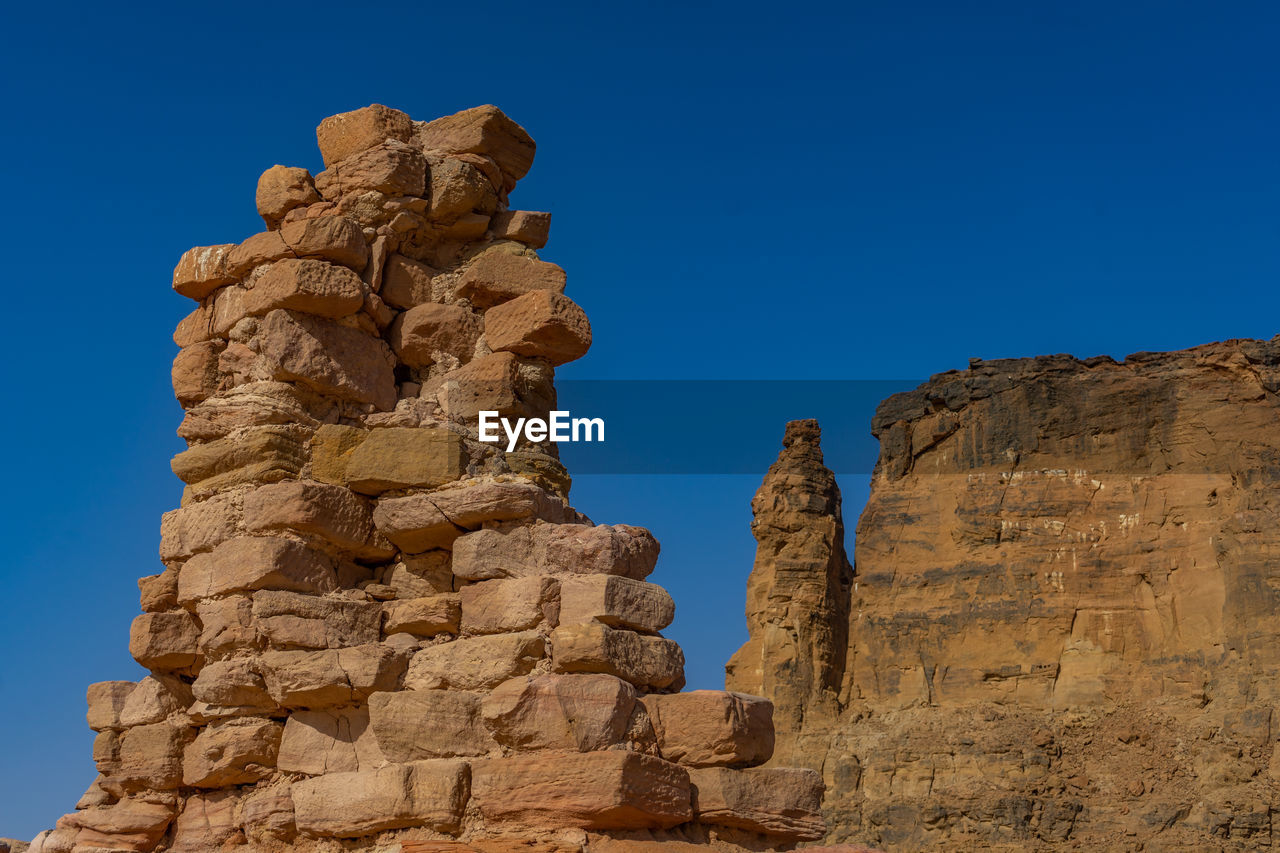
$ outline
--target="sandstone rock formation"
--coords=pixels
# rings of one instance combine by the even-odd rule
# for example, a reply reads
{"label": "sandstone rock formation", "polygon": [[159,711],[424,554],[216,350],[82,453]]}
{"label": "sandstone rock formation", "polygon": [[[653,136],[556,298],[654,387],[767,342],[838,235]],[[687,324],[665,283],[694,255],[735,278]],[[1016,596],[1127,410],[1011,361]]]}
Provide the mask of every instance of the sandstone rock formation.
{"label": "sandstone rock formation", "polygon": [[655,568],[659,545],[642,527],[596,525],[567,504],[569,481],[552,444],[523,442],[510,452],[477,440],[477,411],[545,415],[554,405],[553,368],[586,352],[592,333],[583,311],[564,295],[565,271],[537,257],[548,233],[549,215],[508,209],[508,195],[533,164],[534,140],[493,106],[424,123],[382,106],[327,118],[317,130],[325,171],[275,166],[259,180],[256,203],[268,229],[242,242],[191,249],[176,265],[173,287],[199,304],[177,327],[173,380],[189,448],[172,461],[186,487],[181,505],[161,521],[161,572],[139,581],[143,612],[132,625],[129,650],[151,674],[139,682],[107,681],[88,688],[88,714],[99,777],[70,814],[32,844],[34,853],[254,851],[598,851],[787,849],[823,835],[820,776],[809,770],[761,768],[774,742],[768,701],[714,690],[683,694],[683,654],[661,633],[675,613],[668,593],[644,580]]}
{"label": "sandstone rock formation", "polygon": [[[826,545],[790,551],[808,559],[800,565],[773,558],[772,549],[806,537],[773,533],[804,516],[775,497],[785,481],[813,507],[829,505],[829,475],[787,447],[755,504],[761,548],[749,593],[751,640],[730,665],[728,686],[754,690],[778,702],[778,719],[803,717],[803,730],[785,761],[823,771],[830,841],[855,838],[891,849],[1256,849],[1280,840],[1280,732],[1274,716],[1280,689],[1280,566],[1275,482],[1280,458],[1280,338],[1269,341],[1231,341],[1180,352],[1082,360],[1064,356],[973,363],[883,402],[872,425],[882,450],[857,532],[854,581],[847,604],[829,606],[827,631],[794,620],[786,603],[823,600],[832,555]],[[817,511],[807,540],[825,543],[833,520]],[[836,715],[829,694],[814,687],[839,677]]]}

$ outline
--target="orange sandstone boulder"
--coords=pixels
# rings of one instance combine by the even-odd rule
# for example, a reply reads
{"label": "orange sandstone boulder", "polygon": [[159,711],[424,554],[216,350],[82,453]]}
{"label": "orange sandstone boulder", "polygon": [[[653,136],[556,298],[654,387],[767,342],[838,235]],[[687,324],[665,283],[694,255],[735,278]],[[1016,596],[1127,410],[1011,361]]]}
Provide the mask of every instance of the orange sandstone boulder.
{"label": "orange sandstone boulder", "polygon": [[764,763],[771,757],[774,745],[772,705],[767,699],[724,691],[700,690],[686,693],[644,696],[642,700],[655,731],[662,756],[668,760],[692,767],[715,766],[746,766]]}
{"label": "orange sandstone boulder", "polygon": [[262,174],[257,184],[256,197],[257,210],[269,229],[276,230],[287,213],[295,208],[302,207],[322,201],[308,169],[275,165]]}
{"label": "orange sandstone boulder", "polygon": [[491,349],[544,359],[553,365],[559,365],[582,357],[591,345],[591,329],[585,313],[573,301],[559,293],[548,290],[535,290],[491,308],[485,313],[485,339]]}
{"label": "orange sandstone boulder", "polygon": [[405,113],[376,103],[367,107],[325,118],[316,129],[317,140],[325,165],[330,166],[353,155],[391,139],[403,142],[409,142],[414,134],[414,123]]}

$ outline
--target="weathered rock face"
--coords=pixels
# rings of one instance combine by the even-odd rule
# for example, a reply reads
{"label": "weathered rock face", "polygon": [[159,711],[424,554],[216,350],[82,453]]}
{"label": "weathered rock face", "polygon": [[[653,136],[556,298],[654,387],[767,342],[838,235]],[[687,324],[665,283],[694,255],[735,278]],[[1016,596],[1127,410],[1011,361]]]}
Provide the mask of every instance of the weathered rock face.
{"label": "weathered rock face", "polygon": [[[883,402],[872,426],[882,445],[869,501],[859,523],[848,620],[793,653],[800,660],[836,659],[842,650],[823,644],[849,630],[836,720],[825,696],[806,706],[804,736],[787,761],[823,770],[830,841],[855,838],[896,850],[974,846],[1007,849],[1099,848],[1248,849],[1271,846],[1280,781],[1280,736],[1273,719],[1280,690],[1280,559],[1276,473],[1280,468],[1280,340],[1223,342],[1180,352],[1083,361],[1063,356],[976,363]],[[812,678],[798,668],[794,683],[764,682],[761,692],[783,705],[812,690]],[[764,596],[782,601],[810,593],[791,573],[772,572]],[[729,684],[741,683],[742,658],[768,634],[752,620],[752,643],[734,659]],[[816,553],[805,577],[817,576],[826,559]],[[762,594],[753,573],[752,602]]]}
{"label": "weathered rock face", "polygon": [[33,843],[35,853],[210,853],[214,851],[635,851],[676,846],[727,851],[785,849],[822,835],[822,779],[808,770],[761,768],[772,748],[771,706],[765,699],[716,691],[682,695],[684,653],[660,633],[675,615],[670,595],[648,581],[660,549],[647,529],[594,524],[567,504],[569,480],[551,443],[517,445],[511,456],[478,438],[477,410],[543,414],[555,404],[554,367],[585,354],[592,338],[586,315],[564,294],[566,273],[534,252],[546,242],[550,215],[508,210],[508,196],[533,163],[534,140],[493,106],[425,123],[376,105],[325,120],[316,131],[327,169],[314,178],[304,169],[275,166],[258,181],[257,206],[269,230],[240,243],[193,249],[177,265],[173,287],[200,304],[178,329],[173,386],[186,412],[180,433],[191,445],[172,462],[186,487],[182,504],[161,522],[161,572],[140,581],[142,609],[128,636],[132,655],[152,673],[140,682],[103,681],[87,691],[98,779],[69,815]]}

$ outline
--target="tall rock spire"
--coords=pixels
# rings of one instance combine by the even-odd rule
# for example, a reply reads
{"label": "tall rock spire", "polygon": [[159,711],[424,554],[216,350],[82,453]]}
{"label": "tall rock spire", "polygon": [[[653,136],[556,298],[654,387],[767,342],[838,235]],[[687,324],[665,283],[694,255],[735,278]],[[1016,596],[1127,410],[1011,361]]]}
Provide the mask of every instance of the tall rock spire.
{"label": "tall rock spire", "polygon": [[806,731],[820,735],[839,712],[839,696],[846,665],[852,568],[845,552],[840,492],[834,475],[823,463],[817,420],[799,420],[788,423],[779,459],[771,466],[752,503],[752,530],[758,544],[754,566],[748,581],[746,613],[750,638],[726,666],[726,687],[730,690],[770,697],[774,703],[776,741],[773,762],[819,768],[827,746],[824,739],[809,746]]}

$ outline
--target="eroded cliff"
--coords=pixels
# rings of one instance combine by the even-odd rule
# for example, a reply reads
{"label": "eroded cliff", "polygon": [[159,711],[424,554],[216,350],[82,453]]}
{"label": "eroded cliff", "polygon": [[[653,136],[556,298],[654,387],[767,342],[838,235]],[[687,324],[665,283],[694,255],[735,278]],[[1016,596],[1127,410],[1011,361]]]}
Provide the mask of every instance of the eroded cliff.
{"label": "eroded cliff", "polygon": [[[1222,342],[1180,352],[1082,360],[1064,356],[973,363],[882,403],[872,426],[882,445],[868,503],[858,524],[853,584],[844,621],[840,602],[826,609],[832,624],[796,633],[795,660],[845,660],[834,714],[828,696],[812,697],[799,711],[802,736],[787,760],[823,770],[831,840],[855,838],[896,850],[973,844],[1021,849],[1085,845],[1171,849],[1252,848],[1271,844],[1280,761],[1273,715],[1280,675],[1280,506],[1275,485],[1280,469],[1280,344],[1279,340]],[[776,570],[758,555],[749,601],[805,601],[827,557],[814,552],[807,567]],[[811,678],[764,656],[763,669],[787,676],[760,684],[780,707],[810,693]],[[760,494],[788,475],[818,494],[828,478],[792,461],[786,449]],[[768,643],[768,621],[749,616],[753,644]],[[773,525],[769,504],[756,501],[757,530]],[[827,518],[813,528],[816,537],[834,524]],[[743,668],[735,656],[729,684]]]}

